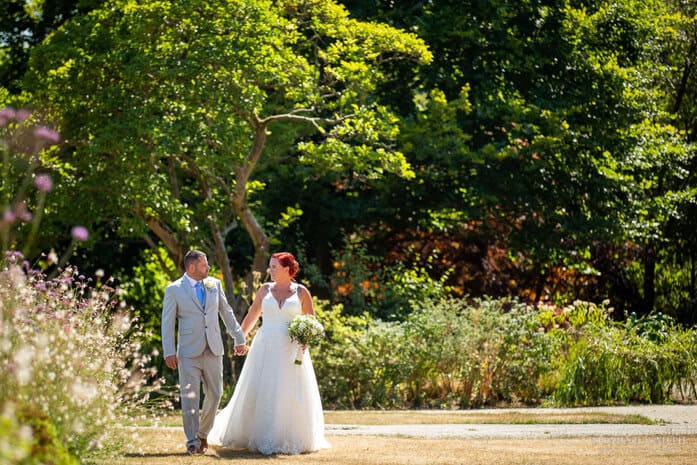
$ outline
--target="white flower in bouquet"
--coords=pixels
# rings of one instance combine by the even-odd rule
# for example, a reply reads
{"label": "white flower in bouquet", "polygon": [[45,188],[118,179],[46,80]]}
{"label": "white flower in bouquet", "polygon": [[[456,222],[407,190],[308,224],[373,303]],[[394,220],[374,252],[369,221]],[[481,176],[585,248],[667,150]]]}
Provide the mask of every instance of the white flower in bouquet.
{"label": "white flower in bouquet", "polygon": [[[290,324],[289,329],[289,336],[292,341],[302,346],[310,346],[318,344],[324,338],[325,332],[323,327],[320,322],[310,315],[303,314],[295,317]],[[296,355],[295,364],[302,365],[302,347],[300,347]]]}

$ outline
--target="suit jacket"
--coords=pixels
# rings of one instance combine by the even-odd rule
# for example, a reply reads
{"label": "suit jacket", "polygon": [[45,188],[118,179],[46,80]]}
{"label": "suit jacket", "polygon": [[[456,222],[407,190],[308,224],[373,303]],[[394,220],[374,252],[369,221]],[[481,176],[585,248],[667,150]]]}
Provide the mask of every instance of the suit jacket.
{"label": "suit jacket", "polygon": [[[210,288],[204,285],[205,299],[205,308],[199,303],[195,290],[186,277],[186,275],[171,283],[165,290],[162,315],[162,339],[165,358],[176,353],[180,357],[192,358],[201,355],[208,344],[213,354],[221,356],[224,350],[218,317],[222,318],[228,333],[235,339],[235,345],[241,345],[245,343],[244,333],[234,316],[233,311],[227,301],[219,280],[211,277],[206,278],[205,282],[211,284]],[[178,327],[178,335],[177,344],[175,349],[175,322]]]}

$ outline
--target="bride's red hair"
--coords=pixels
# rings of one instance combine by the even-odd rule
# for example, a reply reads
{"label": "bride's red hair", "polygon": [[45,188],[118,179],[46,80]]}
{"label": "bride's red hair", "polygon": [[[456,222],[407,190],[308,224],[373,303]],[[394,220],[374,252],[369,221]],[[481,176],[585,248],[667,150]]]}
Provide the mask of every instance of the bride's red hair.
{"label": "bride's red hair", "polygon": [[289,270],[289,274],[291,278],[294,278],[297,273],[299,269],[299,265],[295,258],[291,253],[285,252],[280,252],[272,254],[271,258],[275,258],[279,262],[282,267],[287,267]]}

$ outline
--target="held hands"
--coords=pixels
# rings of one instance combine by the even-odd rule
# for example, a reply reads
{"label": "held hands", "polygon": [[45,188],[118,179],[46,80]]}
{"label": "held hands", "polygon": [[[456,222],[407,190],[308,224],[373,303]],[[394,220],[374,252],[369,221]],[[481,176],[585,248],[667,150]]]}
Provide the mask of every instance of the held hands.
{"label": "held hands", "polygon": [[[176,370],[178,366],[178,359],[176,355],[172,355],[165,358],[165,363],[167,367],[173,370]],[[248,350],[248,346],[244,345],[238,345],[234,346],[234,351],[235,355],[242,356],[246,354]]]}

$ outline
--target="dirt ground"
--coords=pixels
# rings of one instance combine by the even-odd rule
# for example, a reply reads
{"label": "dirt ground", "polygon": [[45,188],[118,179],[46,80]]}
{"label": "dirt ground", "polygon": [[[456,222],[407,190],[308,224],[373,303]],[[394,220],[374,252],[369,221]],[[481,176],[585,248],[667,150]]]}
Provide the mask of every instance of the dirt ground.
{"label": "dirt ground", "polygon": [[[468,424],[466,416],[504,413],[500,409],[448,412],[434,411],[418,413],[434,416],[431,424],[400,424],[356,425],[327,424],[327,437],[332,445],[331,449],[293,456],[278,455],[266,456],[246,451],[211,449],[203,456],[187,456],[184,452],[184,435],[180,427],[136,427],[123,430],[124,452],[91,460],[97,465],[210,465],[225,462],[252,464],[314,465],[319,464],[346,465],[490,465],[494,464],[521,465],[697,465],[697,405],[599,407],[575,409],[509,409],[507,413],[520,411],[526,414],[543,415],[577,414],[584,412],[605,412],[620,415],[642,415],[656,422],[652,425],[636,424]],[[437,417],[448,414],[449,424],[439,423]],[[453,421],[452,415],[463,415],[463,423]]]}

